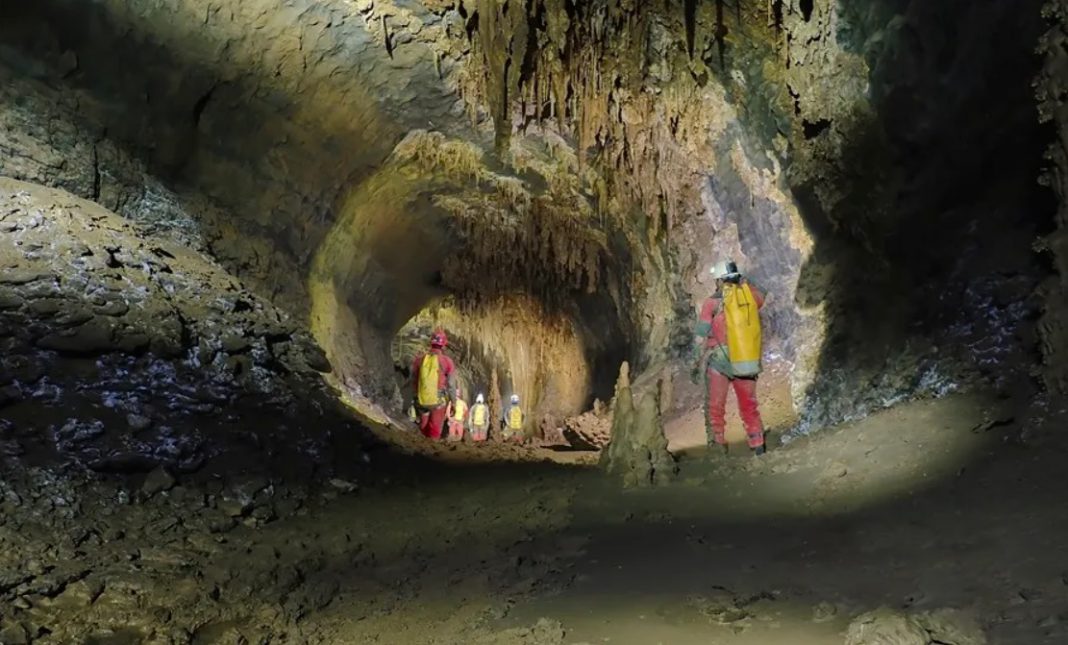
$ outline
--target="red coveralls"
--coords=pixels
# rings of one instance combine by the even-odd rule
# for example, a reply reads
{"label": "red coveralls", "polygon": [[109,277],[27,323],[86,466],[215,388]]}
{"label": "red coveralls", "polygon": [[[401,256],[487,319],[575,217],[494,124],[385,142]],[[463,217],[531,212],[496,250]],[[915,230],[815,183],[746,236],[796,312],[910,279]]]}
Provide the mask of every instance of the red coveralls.
{"label": "red coveralls", "polygon": [[[433,408],[419,408],[419,425],[421,433],[428,438],[440,440],[447,416],[447,404],[442,404]],[[438,355],[439,365],[439,382],[438,387],[439,391],[453,391],[452,384],[455,366],[451,359],[442,353],[440,348],[432,348],[430,352]],[[418,397],[419,380],[418,376],[425,353],[414,360],[411,373],[413,379],[415,396]]]}
{"label": "red coveralls", "polygon": [[[707,403],[707,422],[715,443],[722,445],[726,444],[725,433],[726,429],[725,410],[728,389],[733,386],[738,402],[739,411],[747,436],[747,442],[750,448],[757,448],[764,444],[763,426],[758,407],[756,377],[729,378],[709,366],[707,373],[708,394]],[[713,349],[720,345],[727,347],[727,326],[726,317],[720,306],[721,298],[713,296],[704,303],[700,316],[700,322],[710,326],[706,339],[706,349]],[[759,309],[764,303],[764,294],[750,283],[749,286]]]}

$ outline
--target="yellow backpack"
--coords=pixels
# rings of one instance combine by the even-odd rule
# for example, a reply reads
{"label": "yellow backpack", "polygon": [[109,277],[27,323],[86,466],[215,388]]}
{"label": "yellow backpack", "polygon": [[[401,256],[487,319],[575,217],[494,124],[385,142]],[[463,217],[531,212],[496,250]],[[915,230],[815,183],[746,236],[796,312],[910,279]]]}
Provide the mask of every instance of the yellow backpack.
{"label": "yellow backpack", "polygon": [[438,355],[433,353],[426,353],[421,361],[418,378],[417,398],[419,405],[425,408],[433,408],[441,406],[446,402],[439,385],[440,381],[440,363]]}
{"label": "yellow backpack", "polygon": [[471,408],[471,425],[477,427],[482,427],[487,425],[487,417],[488,409],[485,404],[477,404]]}
{"label": "yellow backpack", "polygon": [[758,305],[748,284],[734,284],[728,283],[723,285],[723,308],[727,325],[728,350],[733,376],[749,377],[758,375],[761,371],[762,339],[762,332]]}
{"label": "yellow backpack", "polygon": [[507,423],[508,428],[512,430],[521,430],[523,423],[523,415],[522,410],[517,404],[508,410]]}

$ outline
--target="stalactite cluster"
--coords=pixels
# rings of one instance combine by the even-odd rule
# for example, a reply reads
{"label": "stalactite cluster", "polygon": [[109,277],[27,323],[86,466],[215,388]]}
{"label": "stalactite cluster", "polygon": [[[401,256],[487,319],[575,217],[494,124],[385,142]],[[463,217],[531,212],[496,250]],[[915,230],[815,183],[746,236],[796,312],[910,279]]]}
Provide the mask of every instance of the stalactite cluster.
{"label": "stalactite cluster", "polygon": [[500,389],[494,378],[498,370],[510,387],[508,394],[520,394],[529,415],[546,408],[562,414],[577,414],[587,402],[590,374],[583,356],[584,349],[571,318],[558,311],[548,310],[537,300],[529,296],[509,295],[477,302],[461,298],[448,298],[426,308],[408,322],[398,334],[392,351],[396,365],[408,366],[414,357],[426,349],[426,339],[432,329],[445,328],[451,337],[449,353],[456,359],[463,386],[469,397],[480,391],[492,398],[495,389]]}
{"label": "stalactite cluster", "polygon": [[407,136],[395,149],[390,167],[419,176],[430,186],[445,186],[432,197],[433,203],[450,215],[459,243],[456,253],[443,258],[443,282],[457,293],[474,300],[498,294],[524,290],[544,296],[548,302],[561,300],[571,291],[594,292],[601,281],[607,250],[607,236],[594,219],[598,216],[584,192],[590,179],[583,181],[570,172],[569,159],[559,151],[549,155],[528,150],[518,156],[524,170],[539,172],[548,189],[536,191],[518,177],[497,174],[486,168],[478,148],[466,142],[447,139],[442,133],[417,131]]}
{"label": "stalactite cluster", "polygon": [[691,66],[677,34],[682,21],[659,3],[641,3],[623,0],[571,4],[562,0],[530,2],[488,0],[470,7],[472,54],[457,83],[469,105],[486,104],[494,121],[497,144],[503,153],[514,130],[522,131],[533,125],[552,123],[575,140],[580,160],[596,165],[608,183],[605,195],[617,195],[621,202],[611,210],[624,214],[633,206],[649,216],[648,224],[654,233],[670,225],[687,199],[686,184],[692,177],[677,170],[688,166],[681,142],[703,117],[696,113],[698,84],[685,72]]}
{"label": "stalactite cluster", "polygon": [[[557,200],[553,195],[531,196],[515,184],[514,180],[505,180],[498,185],[498,190],[466,199],[454,196],[439,196],[435,202],[455,217],[463,242],[461,252],[445,259],[444,281],[462,294],[476,297],[480,294],[506,292],[524,285],[546,297],[547,301],[558,300],[571,290],[593,292],[600,281],[604,256],[607,251],[605,234],[589,225],[592,216],[588,203],[580,199]],[[495,267],[493,275],[487,275],[483,267]]]}
{"label": "stalactite cluster", "polygon": [[421,130],[413,130],[395,148],[390,161],[400,164],[411,163],[418,172],[425,174],[431,173],[446,178],[458,181],[473,179],[477,181],[483,178],[488,172],[484,167],[481,149],[467,142],[448,138],[443,133]]}

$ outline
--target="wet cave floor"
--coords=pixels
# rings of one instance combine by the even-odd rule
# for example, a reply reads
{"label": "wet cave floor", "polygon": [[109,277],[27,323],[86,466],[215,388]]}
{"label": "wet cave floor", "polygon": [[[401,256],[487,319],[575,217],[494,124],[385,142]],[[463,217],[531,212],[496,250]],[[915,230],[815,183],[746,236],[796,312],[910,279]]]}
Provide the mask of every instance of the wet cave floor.
{"label": "wet cave floor", "polygon": [[[944,399],[906,404],[859,422],[776,448],[760,460],[738,449],[723,457],[690,447],[679,451],[680,477],[668,486],[626,491],[571,455],[567,466],[550,450],[515,450],[526,462],[461,465],[463,455],[480,447],[461,445],[446,448],[458,463],[433,465],[366,489],[337,479],[290,514],[272,523],[249,522],[256,509],[233,509],[246,520],[220,526],[197,522],[198,490],[179,484],[122,508],[84,491],[81,530],[57,535],[27,519],[13,531],[13,515],[0,524],[0,542],[9,554],[26,553],[52,542],[74,554],[58,567],[30,559],[18,581],[10,570],[0,580],[0,589],[29,584],[32,624],[7,625],[0,638],[14,644],[34,630],[43,642],[140,643],[618,643],[622,644],[916,642],[1063,643],[1068,635],[1068,507],[1063,502],[1065,442],[1050,437],[1034,444],[1032,430],[1054,419],[1026,418],[975,395],[958,394]],[[845,641],[855,617],[879,608],[888,616],[911,617],[929,629],[926,642],[902,627],[897,641]]]}

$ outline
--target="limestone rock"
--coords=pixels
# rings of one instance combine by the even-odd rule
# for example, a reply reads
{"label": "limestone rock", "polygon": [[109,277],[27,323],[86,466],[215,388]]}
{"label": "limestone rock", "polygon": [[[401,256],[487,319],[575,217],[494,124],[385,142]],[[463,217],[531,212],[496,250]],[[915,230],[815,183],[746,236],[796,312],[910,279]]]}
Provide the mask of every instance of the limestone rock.
{"label": "limestone rock", "polygon": [[223,498],[217,502],[218,509],[230,518],[243,517],[250,509],[250,504],[246,501],[234,498]]}
{"label": "limestone rock", "polygon": [[130,413],[126,418],[128,426],[135,432],[140,432],[149,428],[152,424],[152,419],[142,414]]}
{"label": "limestone rock", "polygon": [[918,622],[906,615],[886,608],[882,608],[862,615],[852,621],[847,631],[845,645],[929,645],[928,634]]}
{"label": "limestone rock", "polygon": [[[173,472],[194,472],[224,443],[227,451],[246,451],[230,432],[175,432],[188,414],[201,415],[209,428],[221,425],[221,412],[238,396],[254,396],[241,406],[262,415],[261,403],[283,415],[294,400],[310,404],[313,416],[327,414],[329,395],[314,368],[329,369],[320,352],[302,351],[315,343],[291,317],[247,289],[207,256],[150,235],[114,213],[62,191],[0,177],[0,219],[20,226],[17,235],[0,235],[0,272],[5,276],[0,321],[0,405],[23,416],[12,421],[30,429],[41,415],[11,404],[30,399],[37,404],[75,410],[105,408],[121,411],[122,418],[90,423],[79,421],[56,424],[55,438],[64,455],[77,458],[100,472],[146,473],[163,464]],[[322,441],[329,428],[311,423],[306,432],[319,436],[300,451]],[[268,436],[271,428],[254,429],[258,436]],[[288,441],[278,436],[268,440],[281,446]],[[27,259],[25,250],[32,249],[36,259]]]}
{"label": "limestone rock", "polygon": [[14,291],[4,289],[6,290],[0,290],[0,310],[16,309],[22,306],[25,302],[23,297]]}
{"label": "limestone rock", "polygon": [[28,645],[32,642],[30,632],[24,624],[20,623],[13,623],[0,629],[0,643],[7,645]]}
{"label": "limestone rock", "polygon": [[915,620],[928,632],[931,642],[952,645],[986,645],[987,640],[975,616],[968,612],[952,609],[939,609],[917,614]]}
{"label": "limestone rock", "polygon": [[108,351],[115,348],[112,325],[102,318],[96,318],[69,331],[63,331],[51,333],[39,339],[37,343],[40,347],[57,351],[78,354],[89,354]]}
{"label": "limestone rock", "polygon": [[942,609],[914,614],[907,614],[884,607],[859,616],[850,623],[846,637],[846,645],[931,645],[935,644],[958,645],[985,645],[987,641],[973,616],[964,612],[950,609]]}
{"label": "limestone rock", "polygon": [[578,416],[566,419],[563,428],[563,436],[573,448],[580,450],[600,450],[609,444],[611,437],[612,418],[607,410],[599,409],[599,402],[595,402],[595,409]]}

